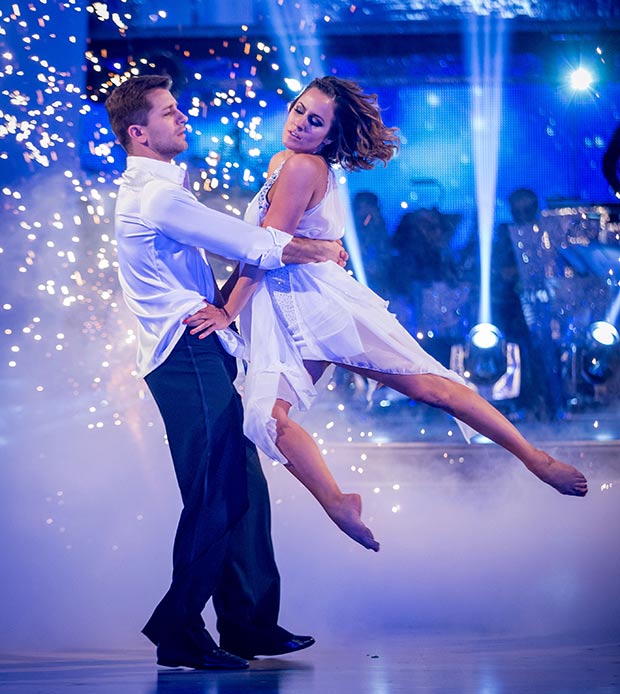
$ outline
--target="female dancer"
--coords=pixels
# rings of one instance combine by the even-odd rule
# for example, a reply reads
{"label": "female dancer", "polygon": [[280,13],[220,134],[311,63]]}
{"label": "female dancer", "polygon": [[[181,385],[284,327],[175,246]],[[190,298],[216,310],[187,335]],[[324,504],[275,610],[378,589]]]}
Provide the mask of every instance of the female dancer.
{"label": "female dancer", "polygon": [[[576,468],[556,460],[530,444],[497,409],[465,385],[461,378],[428,355],[387,310],[387,303],[333,262],[308,265],[288,266],[265,273],[246,265],[226,289],[234,285],[222,309],[210,305],[186,320],[193,333],[207,334],[227,327],[239,314],[242,334],[249,344],[249,363],[244,396],[245,433],[270,457],[283,463],[313,494],[335,523],[347,534],[368,549],[379,550],[379,545],[361,519],[361,500],[358,494],[342,494],[312,437],[288,416],[292,404],[306,410],[316,394],[314,384],[330,362],[382,383],[413,399],[440,408],[455,417],[466,438],[477,431],[512,452],[531,472],[563,494],[582,496],[587,492],[587,480]],[[344,234],[344,212],[331,165],[337,164],[347,171],[371,168],[378,160],[386,164],[399,144],[394,128],[385,127],[374,95],[366,95],[355,82],[332,77],[316,78],[291,105],[281,138],[285,148],[271,159],[266,183],[247,209],[246,220],[307,237],[338,239]]]}

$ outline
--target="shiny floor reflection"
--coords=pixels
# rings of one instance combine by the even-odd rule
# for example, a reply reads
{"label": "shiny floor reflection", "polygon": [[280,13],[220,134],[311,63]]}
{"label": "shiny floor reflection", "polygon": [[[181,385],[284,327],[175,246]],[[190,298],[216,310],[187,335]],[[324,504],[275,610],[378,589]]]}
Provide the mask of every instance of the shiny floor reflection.
{"label": "shiny floor reflection", "polygon": [[620,643],[589,642],[587,638],[566,639],[546,638],[520,639],[472,636],[406,634],[387,635],[317,645],[298,657],[266,658],[253,661],[248,672],[203,672],[157,668],[148,652],[98,652],[55,654],[29,654],[0,657],[0,691],[9,694],[58,694],[79,689],[90,693],[141,694],[234,694],[238,692],[257,694],[307,694],[311,693],[380,694],[419,692],[459,692],[477,694],[520,692],[579,694],[620,692]]}

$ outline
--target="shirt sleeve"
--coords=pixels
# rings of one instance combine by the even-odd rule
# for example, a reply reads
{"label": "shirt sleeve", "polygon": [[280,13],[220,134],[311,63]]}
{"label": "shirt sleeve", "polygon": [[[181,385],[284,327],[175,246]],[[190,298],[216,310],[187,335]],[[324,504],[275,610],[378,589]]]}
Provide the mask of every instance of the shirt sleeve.
{"label": "shirt sleeve", "polygon": [[207,251],[231,259],[240,260],[267,270],[284,266],[281,259],[283,247],[293,239],[291,235],[273,228],[263,228],[252,225],[224,213],[211,209],[198,201],[189,190],[173,183],[159,179],[151,182],[144,188],[141,215],[160,232],[166,236],[182,244],[203,248]]}

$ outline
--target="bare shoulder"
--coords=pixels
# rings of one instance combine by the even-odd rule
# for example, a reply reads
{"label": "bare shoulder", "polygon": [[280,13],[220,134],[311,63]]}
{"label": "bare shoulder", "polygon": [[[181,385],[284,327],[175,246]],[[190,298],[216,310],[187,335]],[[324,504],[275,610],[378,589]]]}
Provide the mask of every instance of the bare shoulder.
{"label": "bare shoulder", "polygon": [[303,210],[316,204],[325,194],[329,169],[327,164],[323,158],[317,155],[298,153],[291,155],[287,153],[280,161],[283,165],[279,175],[271,190],[274,199],[279,198],[285,200],[287,205],[297,204]]}
{"label": "bare shoulder", "polygon": [[279,178],[284,185],[298,188],[301,187],[311,192],[312,200],[318,195],[322,196],[326,188],[328,173],[328,166],[324,159],[317,155],[302,153],[296,153],[286,159],[281,171]]}
{"label": "bare shoulder", "polygon": [[328,171],[328,166],[324,159],[319,155],[304,153],[297,153],[288,157],[282,170],[287,172],[290,175],[313,176],[326,176]]}

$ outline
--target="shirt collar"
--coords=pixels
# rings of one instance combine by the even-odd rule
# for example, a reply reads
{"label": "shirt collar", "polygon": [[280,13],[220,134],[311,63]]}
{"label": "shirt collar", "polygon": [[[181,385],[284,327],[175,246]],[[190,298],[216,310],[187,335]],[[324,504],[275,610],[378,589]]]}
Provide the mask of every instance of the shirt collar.
{"label": "shirt collar", "polygon": [[130,155],[127,158],[126,172],[146,173],[169,180],[183,186],[188,179],[187,171],[183,168],[172,162],[165,162],[147,157],[134,156]]}

